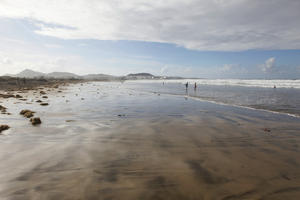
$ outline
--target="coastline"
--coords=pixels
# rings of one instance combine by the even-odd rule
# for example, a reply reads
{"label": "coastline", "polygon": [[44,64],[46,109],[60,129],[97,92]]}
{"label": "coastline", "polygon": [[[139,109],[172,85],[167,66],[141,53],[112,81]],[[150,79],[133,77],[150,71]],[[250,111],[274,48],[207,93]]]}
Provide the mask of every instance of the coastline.
{"label": "coastline", "polygon": [[38,88],[41,87],[57,87],[60,85],[85,82],[84,80],[78,79],[55,79],[35,78],[22,78],[5,76],[1,76],[0,79],[0,91],[8,92],[11,91],[29,90],[33,90]]}

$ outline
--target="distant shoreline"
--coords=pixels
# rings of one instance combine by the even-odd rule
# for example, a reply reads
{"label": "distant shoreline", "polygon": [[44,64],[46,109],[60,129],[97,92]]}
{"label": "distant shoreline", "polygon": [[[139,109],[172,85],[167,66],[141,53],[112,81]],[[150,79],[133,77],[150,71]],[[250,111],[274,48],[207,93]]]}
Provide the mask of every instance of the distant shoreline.
{"label": "distant shoreline", "polygon": [[84,82],[84,80],[76,79],[55,79],[35,78],[21,78],[15,77],[4,76],[0,77],[0,90],[7,91],[11,91],[29,89],[34,89],[43,86],[49,86],[49,87],[57,85],[72,83],[77,83]]}

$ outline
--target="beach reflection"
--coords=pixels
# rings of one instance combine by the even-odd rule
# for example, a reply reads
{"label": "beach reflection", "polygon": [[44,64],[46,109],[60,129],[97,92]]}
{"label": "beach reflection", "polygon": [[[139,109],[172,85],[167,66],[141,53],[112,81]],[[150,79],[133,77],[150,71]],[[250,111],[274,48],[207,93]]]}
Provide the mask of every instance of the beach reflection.
{"label": "beach reflection", "polygon": [[[2,104],[6,106],[12,114],[11,116],[1,116],[1,123],[8,123],[12,128],[0,135],[0,199],[7,199],[298,199],[300,194],[299,153],[300,148],[299,119],[285,115],[221,105],[193,100],[186,101],[183,96],[159,95],[136,89],[129,84],[111,83],[84,83],[61,88],[62,93],[48,91],[49,107],[43,107],[37,104],[16,103],[10,99],[2,100]],[[44,123],[37,127],[32,126],[17,113],[25,107],[36,111]],[[35,93],[23,94],[29,99],[35,99]]]}

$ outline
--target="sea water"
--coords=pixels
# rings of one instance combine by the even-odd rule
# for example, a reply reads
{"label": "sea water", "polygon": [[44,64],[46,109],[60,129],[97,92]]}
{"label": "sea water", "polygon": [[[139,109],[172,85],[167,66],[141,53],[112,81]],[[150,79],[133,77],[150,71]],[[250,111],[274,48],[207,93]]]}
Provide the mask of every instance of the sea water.
{"label": "sea water", "polygon": [[[218,79],[219,80],[196,79],[182,79],[180,80],[147,80],[129,81],[125,83],[130,88],[137,90],[151,92],[160,94],[179,95],[196,99],[231,105],[244,107],[288,114],[293,116],[300,117],[300,80],[227,80],[229,79],[224,80]],[[190,83],[186,90],[185,83]],[[197,88],[193,87],[196,82]]]}

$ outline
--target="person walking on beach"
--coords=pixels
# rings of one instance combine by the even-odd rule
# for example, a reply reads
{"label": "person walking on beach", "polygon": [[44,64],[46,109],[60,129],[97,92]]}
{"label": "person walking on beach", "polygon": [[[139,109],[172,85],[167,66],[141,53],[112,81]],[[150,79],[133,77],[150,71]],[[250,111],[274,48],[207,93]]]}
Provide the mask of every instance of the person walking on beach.
{"label": "person walking on beach", "polygon": [[194,88],[195,91],[197,89],[197,85],[195,81]]}

